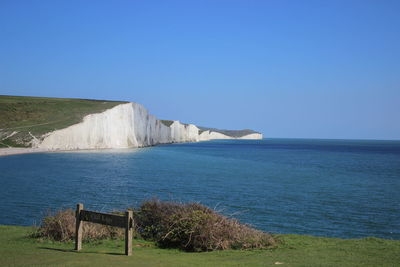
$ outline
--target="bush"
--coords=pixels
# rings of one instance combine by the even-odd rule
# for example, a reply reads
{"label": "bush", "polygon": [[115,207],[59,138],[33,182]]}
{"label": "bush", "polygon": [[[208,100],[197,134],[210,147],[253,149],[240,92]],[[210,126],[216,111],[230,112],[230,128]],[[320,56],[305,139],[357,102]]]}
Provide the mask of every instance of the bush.
{"label": "bush", "polygon": [[[43,219],[40,226],[37,230],[33,235],[35,237],[39,237],[51,239],[57,241],[70,241],[75,239],[75,229],[76,225],[75,214],[75,210],[70,209],[59,211],[52,215],[51,214]],[[120,238],[124,237],[124,230],[120,228],[113,227],[97,224],[86,222],[84,222],[83,227],[83,241],[93,240],[97,240],[109,238]]]}
{"label": "bush", "polygon": [[269,234],[262,232],[240,223],[235,219],[228,218],[202,205],[195,203],[184,204],[172,202],[163,202],[156,200],[150,200],[143,203],[135,215],[138,230],[144,239],[150,239],[155,241],[162,247],[166,247],[179,248],[188,251],[205,251],[231,249],[263,248],[273,246],[275,242],[274,238]]}
{"label": "bush", "polygon": [[[177,248],[187,251],[206,251],[232,249],[239,249],[262,248],[270,247],[275,245],[275,239],[269,234],[252,228],[247,225],[241,224],[235,219],[226,217],[203,205],[196,203],[191,203],[185,204],[173,202],[162,202],[158,200],[150,200],[142,203],[139,209],[134,211],[135,229],[144,239],[155,241],[160,247]],[[75,211],[71,209],[67,209],[46,217],[42,221],[40,226],[33,236],[47,238],[58,241],[67,241],[74,240],[75,236]],[[83,223],[83,240],[96,240],[110,238],[124,238],[124,229],[85,222]]]}

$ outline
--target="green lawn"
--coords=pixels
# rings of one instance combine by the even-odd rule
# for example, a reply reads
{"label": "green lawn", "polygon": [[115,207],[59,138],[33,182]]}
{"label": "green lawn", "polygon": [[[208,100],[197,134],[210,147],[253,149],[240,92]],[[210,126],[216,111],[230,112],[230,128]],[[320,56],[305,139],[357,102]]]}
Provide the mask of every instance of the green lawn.
{"label": "green lawn", "polygon": [[[85,115],[101,112],[124,102],[99,100],[75,99],[36,97],[10,96],[0,95],[0,147],[17,146],[27,146],[27,144],[32,138],[31,134],[38,138],[45,133],[53,131],[57,129],[61,129],[80,122]],[[18,133],[9,138],[4,138],[16,131]]]}
{"label": "green lawn", "polygon": [[96,243],[83,243],[83,250],[77,253],[73,249],[73,243],[65,243],[46,241],[41,241],[27,237],[33,229],[29,227],[13,226],[0,226],[0,266],[38,265],[43,266],[49,265],[100,266],[213,266],[320,266],[400,266],[400,241],[371,238],[356,240],[350,240],[294,235],[280,235],[281,243],[277,248],[268,250],[236,251],[222,251],[198,253],[189,253],[171,249],[162,249],[155,247],[153,243],[141,240],[134,240],[133,249],[133,255],[129,257],[124,255],[124,245],[123,240],[107,240]]}

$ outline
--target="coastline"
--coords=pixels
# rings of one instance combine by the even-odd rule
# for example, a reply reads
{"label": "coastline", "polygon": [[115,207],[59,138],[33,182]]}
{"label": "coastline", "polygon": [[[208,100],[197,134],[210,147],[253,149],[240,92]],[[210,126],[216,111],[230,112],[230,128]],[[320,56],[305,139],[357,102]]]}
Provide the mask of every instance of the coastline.
{"label": "coastline", "polygon": [[2,156],[6,156],[22,154],[36,153],[47,152],[52,152],[52,150],[37,148],[19,148],[12,147],[8,148],[0,148],[0,157]]}
{"label": "coastline", "polygon": [[[137,147],[109,148],[103,148],[81,149],[60,149],[38,148],[28,148],[18,147],[0,148],[0,157],[7,156],[22,154],[42,153],[57,152],[98,152],[102,151],[111,152],[120,152],[124,151],[129,152],[133,149],[150,147],[155,145],[150,145],[148,146]],[[251,140],[251,138],[247,139],[248,138],[225,138],[232,140]],[[171,142],[169,143],[161,143],[160,145],[172,144],[177,143],[189,143],[187,142]],[[201,142],[213,140],[217,140],[218,139],[209,139],[207,140],[201,140],[197,142]],[[220,141],[224,139],[219,139]]]}
{"label": "coastline", "polygon": [[109,152],[128,153],[138,148],[117,148],[113,149],[108,148],[100,149],[85,149],[63,150],[55,150],[40,148],[16,148],[10,147],[12,148],[0,148],[0,157],[7,156],[22,154],[44,153],[55,153],[59,152],[68,153],[76,153],[83,152],[87,153],[91,152],[95,153],[102,152]]}

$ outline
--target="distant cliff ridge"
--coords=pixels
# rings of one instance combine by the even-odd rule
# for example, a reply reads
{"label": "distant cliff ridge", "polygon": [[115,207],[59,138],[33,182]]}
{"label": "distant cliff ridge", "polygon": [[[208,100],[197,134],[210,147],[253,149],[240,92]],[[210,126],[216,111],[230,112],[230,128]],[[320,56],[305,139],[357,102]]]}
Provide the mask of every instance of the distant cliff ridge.
{"label": "distant cliff ridge", "polygon": [[262,134],[253,130],[248,129],[240,130],[227,130],[211,128],[204,127],[198,126],[200,133],[207,131],[213,132],[220,133],[227,136],[239,138],[250,135],[255,134],[253,135]]}
{"label": "distant cliff ridge", "polygon": [[127,103],[120,102],[113,104],[114,106],[98,113],[84,115],[81,122],[75,123],[63,128],[35,135],[25,131],[23,140],[13,140],[12,136],[18,136],[18,130],[22,131],[25,127],[14,127],[4,128],[0,126],[0,140],[2,144],[11,147],[11,144],[16,143],[31,147],[50,150],[104,149],[109,148],[126,148],[152,146],[159,144],[187,142],[195,142],[216,139],[262,139],[262,134],[251,130],[242,130],[238,131],[226,130],[220,130],[212,128],[198,127],[192,124],[185,124],[178,121],[159,120],[154,116],[149,114],[148,110],[138,103]]}
{"label": "distant cliff ridge", "polygon": [[82,122],[65,128],[48,133],[41,142],[35,144],[36,147],[54,150],[95,149],[114,148],[144,147],[159,144],[203,141],[215,139],[261,139],[262,135],[259,133],[244,131],[242,132],[230,131],[235,132],[236,136],[230,136],[223,132],[218,132],[215,130],[209,130],[201,132],[199,128],[192,124],[184,124],[177,121],[160,121],[154,116],[149,114],[147,110],[142,105],[135,103],[127,103],[118,105],[101,113],[88,115],[84,118]]}

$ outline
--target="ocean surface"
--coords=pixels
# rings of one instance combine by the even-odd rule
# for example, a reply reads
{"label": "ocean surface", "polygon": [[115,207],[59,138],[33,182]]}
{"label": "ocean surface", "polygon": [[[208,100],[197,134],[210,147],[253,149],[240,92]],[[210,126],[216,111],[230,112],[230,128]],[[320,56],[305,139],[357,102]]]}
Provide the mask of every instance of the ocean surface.
{"label": "ocean surface", "polygon": [[29,154],[0,157],[0,224],[23,225],[39,224],[42,217],[51,211],[63,208],[75,208],[77,202],[84,203],[85,208],[105,212],[139,205],[142,200],[156,197],[162,200],[189,201],[199,202],[260,229],[274,233],[291,233],[333,237],[356,238],[371,236],[400,240],[400,141],[315,140],[307,139],[265,139],[261,140],[229,140],[167,145],[139,149],[110,151]]}

